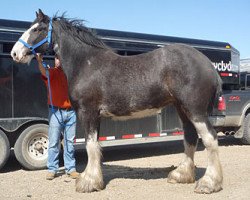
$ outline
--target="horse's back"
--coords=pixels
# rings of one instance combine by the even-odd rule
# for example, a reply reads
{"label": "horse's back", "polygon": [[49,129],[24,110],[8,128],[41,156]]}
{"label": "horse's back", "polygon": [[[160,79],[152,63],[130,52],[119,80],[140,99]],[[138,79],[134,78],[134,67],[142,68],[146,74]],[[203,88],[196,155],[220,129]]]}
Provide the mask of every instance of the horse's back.
{"label": "horse's back", "polygon": [[221,84],[220,78],[211,61],[203,54],[201,52],[190,46],[182,44],[175,44],[167,46],[163,49],[166,53],[166,59],[170,61],[168,63],[166,67],[166,68],[170,74],[174,77],[179,78],[184,78],[184,80],[178,80],[181,81],[185,81],[185,80],[191,84],[196,83],[196,84],[203,83],[208,83],[214,85]]}
{"label": "horse's back", "polygon": [[166,52],[166,57],[169,61],[165,69],[166,70],[165,74],[170,92],[175,98],[177,102],[184,105],[189,110],[194,110],[197,112],[204,113],[204,112],[212,109],[211,107],[221,91],[221,80],[211,61],[203,54],[197,50],[189,46],[180,44],[173,44],[175,45],[170,45],[162,49],[162,50]]}

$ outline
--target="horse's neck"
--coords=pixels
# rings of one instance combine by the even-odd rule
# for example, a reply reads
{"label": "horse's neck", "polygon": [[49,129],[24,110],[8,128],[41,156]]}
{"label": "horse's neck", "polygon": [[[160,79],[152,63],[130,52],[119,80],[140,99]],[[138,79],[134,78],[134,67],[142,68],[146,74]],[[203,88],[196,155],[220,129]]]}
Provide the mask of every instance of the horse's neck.
{"label": "horse's neck", "polygon": [[71,36],[70,36],[64,31],[59,28],[61,27],[58,27],[54,29],[54,34],[53,38],[54,44],[54,49],[56,53],[60,56],[63,70],[68,79],[72,79],[71,78],[73,74],[73,68],[76,67],[71,65],[81,64],[79,62],[80,59],[82,64],[83,63],[88,60],[91,55],[94,55],[90,52],[96,51],[96,48],[90,46],[86,44],[81,43]]}

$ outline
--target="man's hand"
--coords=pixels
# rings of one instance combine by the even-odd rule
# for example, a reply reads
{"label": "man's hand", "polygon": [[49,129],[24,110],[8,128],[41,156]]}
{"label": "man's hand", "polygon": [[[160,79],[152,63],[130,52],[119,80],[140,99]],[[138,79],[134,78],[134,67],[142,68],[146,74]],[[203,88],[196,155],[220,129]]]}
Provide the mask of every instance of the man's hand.
{"label": "man's hand", "polygon": [[36,58],[38,62],[38,63],[42,63],[43,59],[43,58],[42,54],[38,53],[36,54]]}
{"label": "man's hand", "polygon": [[46,76],[46,72],[45,68],[44,68],[42,63],[43,61],[43,56],[39,53],[37,53],[36,56],[36,58],[38,62],[39,69],[42,75],[45,76]]}

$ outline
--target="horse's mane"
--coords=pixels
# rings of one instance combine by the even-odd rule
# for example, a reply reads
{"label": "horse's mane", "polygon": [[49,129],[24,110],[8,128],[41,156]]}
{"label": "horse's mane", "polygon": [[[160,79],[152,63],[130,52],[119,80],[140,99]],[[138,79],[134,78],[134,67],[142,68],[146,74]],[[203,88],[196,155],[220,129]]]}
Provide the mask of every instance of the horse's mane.
{"label": "horse's mane", "polygon": [[54,20],[58,22],[59,26],[61,26],[63,30],[65,30],[67,33],[68,34],[82,42],[89,45],[99,48],[108,48],[96,35],[92,30],[86,27],[83,23],[84,22],[83,20],[75,19],[68,19],[64,17],[64,15],[60,16],[54,16],[53,19]]}

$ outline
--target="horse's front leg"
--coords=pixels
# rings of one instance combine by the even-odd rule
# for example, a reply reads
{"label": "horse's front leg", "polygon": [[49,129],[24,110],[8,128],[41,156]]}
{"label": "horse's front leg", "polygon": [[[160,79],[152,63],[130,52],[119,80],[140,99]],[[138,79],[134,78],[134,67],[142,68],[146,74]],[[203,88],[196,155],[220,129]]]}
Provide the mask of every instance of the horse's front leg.
{"label": "horse's front leg", "polygon": [[98,112],[89,112],[85,114],[87,112],[81,112],[78,116],[78,123],[82,124],[84,128],[85,132],[86,147],[88,158],[88,162],[84,172],[80,175],[76,181],[76,191],[79,192],[84,192],[84,193],[102,190],[104,187],[103,176],[101,166],[101,148],[98,142],[98,133],[100,124],[100,120],[98,114]]}

